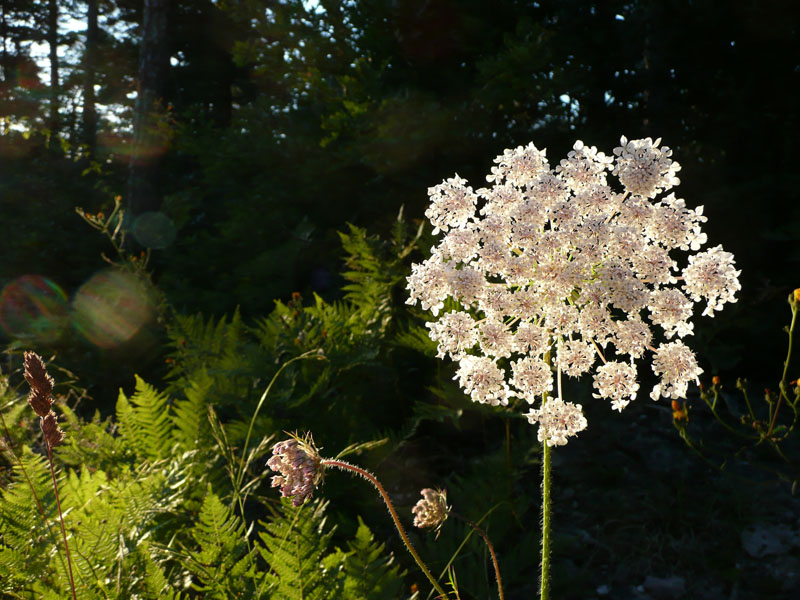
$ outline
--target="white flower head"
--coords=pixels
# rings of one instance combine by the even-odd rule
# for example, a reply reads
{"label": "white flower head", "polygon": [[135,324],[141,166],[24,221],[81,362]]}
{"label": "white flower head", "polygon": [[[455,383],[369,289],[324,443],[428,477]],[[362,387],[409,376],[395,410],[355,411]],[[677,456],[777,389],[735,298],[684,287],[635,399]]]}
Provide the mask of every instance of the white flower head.
{"label": "white flower head", "polygon": [[673,398],[686,398],[688,381],[697,381],[699,375],[704,371],[698,366],[694,353],[680,341],[660,345],[653,358],[652,367],[655,374],[661,376],[661,382],[655,386],[650,397],[657,401],[660,397]]}
{"label": "white flower head", "polygon": [[721,310],[725,302],[736,302],[735,293],[741,289],[738,278],[741,272],[734,269],[734,258],[732,254],[724,251],[720,245],[707,251],[689,257],[689,264],[683,272],[684,288],[695,301],[703,299],[707,301],[707,307],[702,314],[712,316],[714,311]]}
{"label": "white flower head", "polygon": [[649,198],[653,198],[659,193],[681,183],[675,174],[680,169],[680,165],[670,159],[672,151],[667,147],[658,148],[661,140],[656,138],[655,142],[650,138],[629,141],[623,136],[620,140],[621,146],[614,149],[614,153],[617,157],[613,173],[618,176],[621,183],[630,194]]}
{"label": "white flower head", "polygon": [[587,421],[583,414],[581,405],[563,401],[559,398],[548,399],[541,408],[532,410],[526,414],[528,421],[532,424],[538,423],[538,441],[546,442],[548,446],[556,446],[565,445],[570,437],[575,435],[586,428]]}
{"label": "white flower head", "polygon": [[434,227],[434,234],[438,234],[440,230],[446,232],[453,227],[464,227],[474,215],[477,198],[471,187],[465,186],[466,180],[456,175],[454,177],[446,180],[440,184],[428,189],[428,194],[431,200],[431,204],[425,214]]}
{"label": "white flower head", "polygon": [[636,368],[629,364],[618,362],[607,362],[596,370],[594,378],[594,385],[598,393],[592,395],[596,398],[606,398],[611,400],[613,409],[621,412],[636,396],[639,386],[636,380]]}
{"label": "white flower head", "polygon": [[[707,220],[701,205],[693,209],[669,190],[678,185],[679,164],[671,159],[672,150],[649,138],[628,141],[624,136],[612,156],[578,140],[566,157],[551,170],[544,152],[531,144],[506,150],[496,160],[487,179],[491,186],[474,191],[457,175],[428,190],[431,202],[426,214],[442,239],[425,262],[413,266],[408,281],[409,301],[438,316],[448,299],[461,305],[426,324],[440,356],[459,361],[455,379],[474,402],[500,406],[517,399],[533,406],[528,420],[539,425],[539,438],[551,445],[561,445],[587,425],[580,406],[547,397],[554,387],[553,370],[575,377],[592,374],[595,397],[610,399],[612,409],[620,411],[636,396],[639,386],[635,361],[652,358],[652,369],[660,379],[651,397],[684,398],[689,384],[702,372],[692,351],[681,341],[693,333],[694,303],[705,302],[704,315],[713,315],[741,289],[733,257],[719,246],[699,253],[708,238],[701,228]],[[680,273],[676,254],[687,252],[688,265]],[[653,350],[655,336],[668,340]]]}
{"label": "white flower head", "polygon": [[473,401],[483,404],[498,405],[508,405],[509,388],[505,380],[505,374],[491,358],[466,355],[459,360],[459,368],[454,379],[458,380],[460,385]]}
{"label": "white flower head", "polygon": [[511,384],[518,392],[519,397],[525,399],[529,404],[533,404],[537,398],[553,389],[553,379],[551,369],[541,358],[528,356],[516,361],[511,364],[513,376],[510,381]]}

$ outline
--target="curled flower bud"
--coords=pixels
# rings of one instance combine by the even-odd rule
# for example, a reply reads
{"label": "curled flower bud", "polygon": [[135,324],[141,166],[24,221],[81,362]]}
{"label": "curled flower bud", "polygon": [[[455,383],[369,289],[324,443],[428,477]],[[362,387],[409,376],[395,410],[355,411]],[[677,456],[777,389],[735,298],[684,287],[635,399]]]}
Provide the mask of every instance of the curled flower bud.
{"label": "curled flower bud", "polygon": [[281,473],[272,478],[272,487],[280,487],[282,496],[292,498],[293,506],[299,506],[304,503],[306,499],[312,497],[315,489],[322,479],[321,459],[309,437],[307,440],[293,439],[283,441],[276,444],[273,448],[273,456],[268,460],[267,464],[272,470]]}
{"label": "curled flower bud", "polygon": [[447,504],[446,491],[436,489],[426,488],[421,491],[422,497],[412,509],[414,516],[414,526],[423,529],[430,528],[438,530],[443,524],[448,517],[451,509]]}

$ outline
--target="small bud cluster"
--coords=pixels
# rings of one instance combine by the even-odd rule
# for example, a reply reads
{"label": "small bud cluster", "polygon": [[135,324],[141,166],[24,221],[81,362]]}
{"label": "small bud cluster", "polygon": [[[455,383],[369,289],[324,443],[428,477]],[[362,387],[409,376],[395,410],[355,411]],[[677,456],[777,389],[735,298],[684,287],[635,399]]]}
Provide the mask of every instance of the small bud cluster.
{"label": "small bud cluster", "polygon": [[450,508],[447,504],[446,491],[442,490],[436,490],[429,488],[421,490],[422,497],[412,509],[414,516],[414,526],[422,529],[431,528],[438,529],[446,520],[450,512]]}
{"label": "small bud cluster", "polygon": [[299,506],[304,503],[306,499],[312,497],[315,489],[321,480],[322,474],[320,458],[311,443],[291,439],[274,444],[273,455],[266,464],[273,470],[281,474],[272,478],[272,487],[281,487],[281,496],[292,498],[293,506]]}
{"label": "small bud cluster", "polygon": [[53,402],[52,393],[54,386],[54,380],[47,372],[45,365],[41,357],[32,352],[24,352],[24,377],[31,389],[28,398],[29,405],[40,418],[40,426],[46,443],[50,449],[61,444],[64,439],[64,432],[59,428],[57,416],[51,409]]}
{"label": "small bud cluster", "polygon": [[[685,397],[688,383],[702,373],[692,351],[682,342],[695,328],[690,321],[696,301],[706,303],[703,314],[711,316],[734,298],[740,286],[732,255],[719,246],[698,253],[708,239],[700,227],[706,220],[702,206],[691,209],[673,193],[658,197],[680,183],[676,175],[681,166],[671,159],[672,150],[649,138],[628,141],[624,136],[611,156],[577,141],[566,158],[551,170],[545,152],[532,145],[504,151],[487,177],[493,187],[474,190],[458,175],[428,190],[431,202],[426,215],[442,239],[425,262],[413,265],[408,281],[409,304],[418,304],[438,318],[426,324],[442,358],[448,356],[459,363],[455,378],[474,402],[505,406],[513,396],[533,405],[554,388],[550,364],[573,378],[592,372],[596,397],[609,399],[614,410],[622,411],[638,392],[636,361],[652,351],[652,369],[661,379],[650,395],[655,399]],[[558,400],[529,414],[530,420],[539,424],[541,438],[560,444],[585,426],[579,406]],[[680,269],[675,253],[689,251],[688,262]],[[668,342],[653,348],[656,326]],[[612,187],[609,175],[617,176],[619,186]],[[447,301],[453,307],[441,315]]]}

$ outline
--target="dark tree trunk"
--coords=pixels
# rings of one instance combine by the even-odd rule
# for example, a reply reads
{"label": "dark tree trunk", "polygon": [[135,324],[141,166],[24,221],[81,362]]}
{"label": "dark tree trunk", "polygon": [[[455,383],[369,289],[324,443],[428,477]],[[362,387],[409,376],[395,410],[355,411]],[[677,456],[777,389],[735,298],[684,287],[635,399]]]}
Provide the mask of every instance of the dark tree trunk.
{"label": "dark tree trunk", "polygon": [[95,157],[97,140],[97,115],[95,103],[96,99],[94,87],[96,80],[98,33],[98,0],[87,0],[87,9],[86,49],[84,59],[85,70],[84,77],[83,104],[82,120],[83,124],[83,141],[86,146],[88,158],[92,161]]}
{"label": "dark tree trunk", "polygon": [[166,148],[166,140],[162,130],[157,127],[166,115],[165,97],[169,63],[168,15],[171,0],[144,0],[144,7],[140,51],[138,93],[135,106],[134,127],[127,193],[127,205],[130,216],[159,209],[161,201],[158,181],[161,158]]}
{"label": "dark tree trunk", "polygon": [[47,39],[49,47],[50,77],[50,111],[48,127],[51,136],[57,136],[60,128],[59,115],[59,60],[57,51],[58,49],[58,19],[59,13],[58,4],[58,0],[48,0],[47,33]]}

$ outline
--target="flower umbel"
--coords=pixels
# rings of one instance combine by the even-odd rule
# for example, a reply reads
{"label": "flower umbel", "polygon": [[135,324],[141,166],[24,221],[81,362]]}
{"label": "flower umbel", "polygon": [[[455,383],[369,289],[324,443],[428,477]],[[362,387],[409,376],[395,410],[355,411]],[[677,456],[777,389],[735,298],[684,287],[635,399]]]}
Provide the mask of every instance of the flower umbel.
{"label": "flower umbel", "polygon": [[446,520],[449,515],[451,509],[447,504],[446,491],[437,489],[425,488],[421,492],[422,497],[412,509],[414,516],[414,526],[420,528],[425,529],[430,528],[438,531]]}
{"label": "flower umbel", "polygon": [[[505,406],[517,399],[536,407],[528,416],[548,445],[560,445],[586,426],[580,406],[557,399],[541,405],[540,400],[553,389],[555,378],[543,357],[552,352],[554,369],[573,377],[592,373],[597,397],[610,400],[613,409],[622,411],[635,397],[639,387],[636,362],[652,352],[652,368],[660,378],[651,395],[654,399],[686,397],[687,385],[702,371],[683,340],[694,333],[692,319],[696,302],[704,302],[703,315],[710,316],[732,301],[740,286],[733,256],[718,246],[699,253],[705,242],[703,207],[690,208],[674,192],[680,166],[659,139],[628,140],[623,136],[611,155],[577,141],[567,156],[551,169],[544,151],[531,144],[508,150],[496,158],[487,179],[492,187],[474,190],[458,175],[428,189],[431,205],[426,214],[442,239],[425,262],[414,265],[408,278],[409,304],[418,303],[436,317],[426,325],[442,359],[447,356],[458,363],[455,379],[475,403]],[[657,336],[674,342],[653,342]],[[689,256],[679,263],[681,250]]]}
{"label": "flower umbel", "polygon": [[281,473],[272,478],[272,487],[280,487],[282,496],[292,498],[293,506],[301,506],[307,499],[312,497],[315,489],[320,483],[322,479],[321,459],[310,437],[302,439],[295,438],[279,442],[273,448],[273,456],[268,460],[267,464],[272,470]]}

